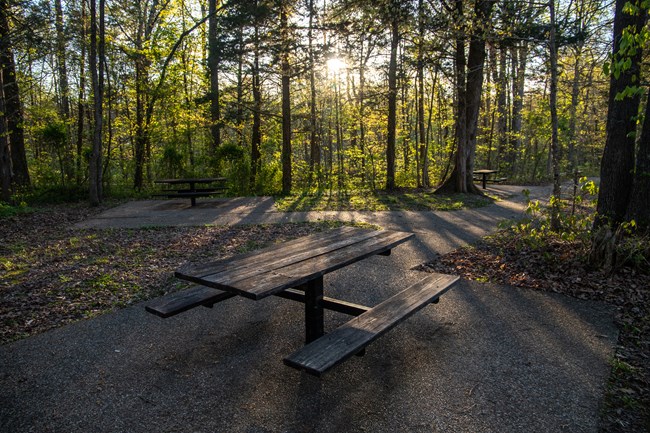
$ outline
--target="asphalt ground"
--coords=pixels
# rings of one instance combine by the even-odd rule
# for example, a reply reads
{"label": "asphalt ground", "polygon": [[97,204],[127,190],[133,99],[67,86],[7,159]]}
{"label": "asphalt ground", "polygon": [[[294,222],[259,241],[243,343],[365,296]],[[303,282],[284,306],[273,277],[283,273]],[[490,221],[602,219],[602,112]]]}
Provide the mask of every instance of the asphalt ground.
{"label": "asphalt ground", "polygon": [[[436,304],[429,306],[369,346],[365,356],[352,358],[319,379],[285,366],[281,359],[302,347],[304,322],[302,306],[284,299],[268,298],[257,302],[237,297],[209,308],[200,307],[166,320],[146,313],[141,304],[0,347],[0,432],[527,432],[598,432],[598,414],[617,338],[611,306],[510,287],[462,281]],[[389,257],[373,257],[325,276],[326,295],[368,305],[376,304],[423,277],[415,266],[495,230],[499,220],[521,216],[525,201],[514,187],[498,187],[505,199],[485,208],[451,212],[405,212],[285,214],[274,211],[271,199],[206,202],[194,208],[176,201],[148,201],[129,203],[83,223],[80,227],[139,227],[153,225],[259,223],[325,219],[364,220],[387,228],[415,231],[417,239],[397,247]],[[344,315],[327,312],[326,329],[332,329],[348,320]],[[532,193],[542,198],[548,192],[541,188]]]}

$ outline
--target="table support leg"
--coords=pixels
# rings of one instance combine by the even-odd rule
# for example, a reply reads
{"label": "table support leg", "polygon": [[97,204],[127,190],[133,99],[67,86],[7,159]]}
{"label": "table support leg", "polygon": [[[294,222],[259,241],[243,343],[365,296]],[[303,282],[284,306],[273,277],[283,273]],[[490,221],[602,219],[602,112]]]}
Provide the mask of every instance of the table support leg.
{"label": "table support leg", "polygon": [[323,277],[319,277],[307,283],[303,286],[305,293],[305,320],[306,344],[319,338],[324,335],[324,312],[322,303],[323,297]]}
{"label": "table support leg", "polygon": [[488,175],[484,174],[482,176],[482,189],[486,189],[487,176]]}

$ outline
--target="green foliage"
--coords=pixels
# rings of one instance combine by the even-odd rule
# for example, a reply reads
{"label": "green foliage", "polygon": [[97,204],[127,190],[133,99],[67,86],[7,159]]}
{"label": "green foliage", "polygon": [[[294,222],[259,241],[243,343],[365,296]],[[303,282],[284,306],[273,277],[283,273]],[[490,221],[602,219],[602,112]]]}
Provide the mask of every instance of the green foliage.
{"label": "green foliage", "polygon": [[[579,192],[573,197],[571,201],[559,199],[552,195],[548,206],[543,206],[538,200],[530,200],[530,191],[524,190],[528,203],[526,211],[527,217],[513,225],[511,229],[518,235],[518,240],[532,247],[538,248],[546,244],[552,236],[568,242],[578,241],[586,245],[591,241],[591,229],[593,225],[595,207],[598,189],[594,182],[583,178],[580,179]],[[551,212],[554,205],[558,211],[559,230],[551,230]]]}
{"label": "green foliage", "polygon": [[17,206],[14,206],[0,201],[0,219],[10,217],[22,213],[30,212],[33,210],[28,207],[27,203],[23,201]]}

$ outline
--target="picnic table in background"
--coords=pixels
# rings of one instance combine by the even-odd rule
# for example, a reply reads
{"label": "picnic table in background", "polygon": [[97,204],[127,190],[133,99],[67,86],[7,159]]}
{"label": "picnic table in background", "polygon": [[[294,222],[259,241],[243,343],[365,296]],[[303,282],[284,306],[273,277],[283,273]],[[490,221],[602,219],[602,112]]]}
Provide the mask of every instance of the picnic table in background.
{"label": "picnic table in background", "polygon": [[[196,206],[196,197],[206,197],[223,193],[227,188],[225,185],[227,178],[223,177],[207,177],[205,178],[190,178],[168,179],[163,179],[155,180],[154,183],[173,186],[188,185],[187,187],[172,189],[166,189],[159,193],[154,194],[154,196],[161,196],[169,198],[190,198],[191,202],[191,206]],[[197,184],[205,186],[201,188],[197,188]]]}
{"label": "picnic table in background", "polygon": [[489,178],[489,176],[496,174],[498,170],[486,169],[474,170],[473,174],[481,176],[482,189],[486,189],[486,185],[488,181],[492,182],[496,182],[498,183],[503,182],[507,180],[506,178]]}
{"label": "picnic table in background", "polygon": [[[375,255],[389,256],[392,248],[413,238],[413,233],[393,231],[375,231],[351,227],[344,227],[303,237],[257,251],[207,263],[190,263],[176,271],[176,277],[199,284],[189,289],[157,299],[145,307],[148,312],[166,318],[200,305],[211,307],[216,303],[237,296],[257,301],[273,295],[304,304],[306,346],[284,359],[285,364],[318,376],[338,364],[356,354],[363,354],[366,346],[428,304],[437,302],[438,298],[458,281],[458,276],[431,274],[375,306],[370,307],[324,296],[323,275]],[[326,334],[324,328],[324,309],[356,316],[332,332]]]}

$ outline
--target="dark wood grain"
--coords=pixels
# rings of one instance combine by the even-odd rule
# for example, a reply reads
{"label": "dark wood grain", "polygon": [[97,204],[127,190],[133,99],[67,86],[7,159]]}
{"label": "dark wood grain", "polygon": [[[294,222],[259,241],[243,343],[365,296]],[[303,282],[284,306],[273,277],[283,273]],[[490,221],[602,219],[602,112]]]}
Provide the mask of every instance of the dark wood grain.
{"label": "dark wood grain", "polygon": [[413,285],[346,323],[332,332],[316,340],[284,359],[285,364],[295,368],[302,369],[311,374],[319,376],[325,372],[349,358],[360,351],[366,346],[428,304],[437,299],[444,293],[456,284],[459,278],[455,276],[440,274],[433,274]]}
{"label": "dark wood grain", "polygon": [[340,230],[335,233],[307,237],[298,242],[267,248],[256,253],[248,254],[213,263],[209,266],[201,265],[191,265],[179,269],[175,275],[179,278],[217,289],[229,291],[253,299],[258,299],[275,294],[287,288],[296,287],[342,267],[376,254],[387,251],[415,236],[411,233],[387,231],[370,231],[358,229]]}
{"label": "dark wood grain", "polygon": [[211,307],[213,304],[236,296],[235,294],[225,292],[212,288],[201,286],[195,286],[188,289],[165,296],[157,299],[145,306],[147,312],[154,314],[163,318],[167,318],[198,306],[204,306]]}

